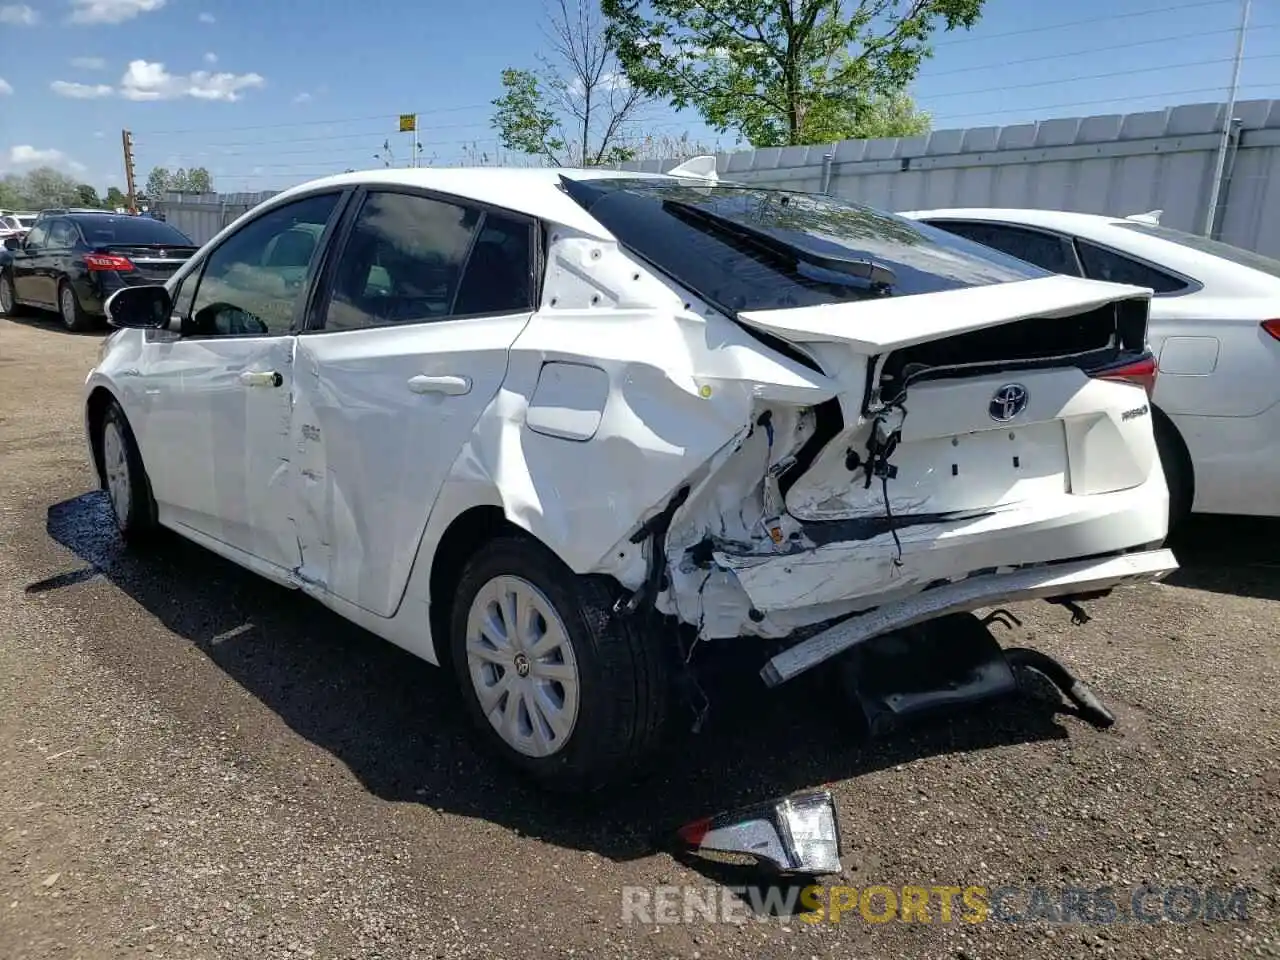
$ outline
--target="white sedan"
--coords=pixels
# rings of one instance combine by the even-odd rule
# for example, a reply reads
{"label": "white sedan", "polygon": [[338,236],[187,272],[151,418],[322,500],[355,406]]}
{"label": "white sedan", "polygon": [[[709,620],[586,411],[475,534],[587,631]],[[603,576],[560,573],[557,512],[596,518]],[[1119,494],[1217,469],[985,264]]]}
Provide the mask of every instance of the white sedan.
{"label": "white sedan", "polygon": [[902,215],[937,226],[1058,273],[1133,284],[1153,289],[1148,340],[1158,358],[1159,372],[1154,392],[1157,435],[1167,467],[1173,524],[1188,512],[1280,517],[1280,261],[1200,236],[1159,226],[1158,214],[1119,218],[1055,211],[983,208],[912,211]]}
{"label": "white sedan", "polygon": [[503,756],[549,786],[576,789],[628,774],[660,742],[679,674],[705,644],[738,644],[743,656],[762,655],[761,637],[783,642],[762,673],[774,685],[828,660],[860,640],[934,617],[1024,597],[1066,598],[1166,576],[1177,564],[1163,548],[1168,504],[1145,393],[1155,365],[1144,341],[1149,291],[1054,275],[946,233],[840,200],[718,183],[708,157],[665,176],[603,171],[480,169],[377,170],[318,180],[279,194],[223,230],[162,286],[124,288],[106,307],[115,332],[85,384],[85,422],[91,457],[125,539],[137,545],[159,524],[283,585],[301,590],[376,634],[454,672],[476,725]]}

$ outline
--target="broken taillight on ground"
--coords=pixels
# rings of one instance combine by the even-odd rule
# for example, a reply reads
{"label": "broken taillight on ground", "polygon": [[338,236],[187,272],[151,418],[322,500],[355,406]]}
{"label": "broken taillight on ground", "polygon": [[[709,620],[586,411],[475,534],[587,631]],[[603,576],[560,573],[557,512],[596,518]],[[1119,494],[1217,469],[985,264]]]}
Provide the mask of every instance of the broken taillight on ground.
{"label": "broken taillight on ground", "polygon": [[832,795],[829,791],[821,790],[786,797],[691,822],[677,830],[678,837],[688,852],[704,855],[737,856],[748,858],[780,873],[816,876],[840,873],[841,848],[838,820]]}

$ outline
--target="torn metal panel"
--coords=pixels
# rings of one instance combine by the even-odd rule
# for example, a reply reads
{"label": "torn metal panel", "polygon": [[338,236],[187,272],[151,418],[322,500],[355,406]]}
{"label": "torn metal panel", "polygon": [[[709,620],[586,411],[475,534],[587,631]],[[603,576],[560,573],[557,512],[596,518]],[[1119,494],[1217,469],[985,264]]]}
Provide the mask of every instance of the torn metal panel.
{"label": "torn metal panel", "polygon": [[[740,478],[740,492],[715,475],[721,466],[756,454],[735,447],[751,429],[766,400],[793,405],[819,402],[835,395],[835,386],[821,374],[768,350],[733,322],[689,298],[614,245],[559,229],[552,234],[542,308],[513,344],[500,402],[481,417],[469,448],[466,468],[488,478],[501,498],[507,517],[554,549],[576,572],[610,573],[632,590],[644,579],[646,545],[629,543],[629,536],[664,507],[682,485],[692,488],[688,502],[677,513],[670,535],[680,545],[701,536],[701,529],[721,522],[722,511],[739,512],[769,464],[761,458]],[[590,368],[594,395],[588,405],[584,390],[571,402],[580,409],[570,416],[566,399],[539,400],[549,369]],[[781,430],[798,435],[799,412],[780,413]],[[715,496],[722,498],[714,514],[690,520]],[[588,414],[591,436],[582,440]],[[607,377],[608,396],[600,398]]]}

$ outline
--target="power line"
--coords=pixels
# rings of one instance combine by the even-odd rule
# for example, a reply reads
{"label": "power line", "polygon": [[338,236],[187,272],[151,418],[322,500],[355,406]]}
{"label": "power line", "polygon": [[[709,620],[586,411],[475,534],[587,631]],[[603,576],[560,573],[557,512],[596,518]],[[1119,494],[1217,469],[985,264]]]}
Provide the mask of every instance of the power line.
{"label": "power line", "polygon": [[[161,136],[197,133],[206,133],[237,132],[245,130],[274,129],[290,127],[362,122],[378,120],[395,120],[399,114],[378,114],[359,117],[326,119],[216,128],[196,128],[181,130],[142,130],[138,132],[147,136]],[[407,112],[414,112],[421,116],[490,108],[493,104],[485,104],[440,108],[430,108]]]}
{"label": "power line", "polygon": [[1198,0],[1194,2],[1154,9],[1113,14],[1100,17],[1094,17],[1048,25],[974,36],[950,37],[936,41],[933,45],[938,47],[1054,31],[1077,26],[1085,26],[1118,20],[1149,16],[1162,16],[1179,11],[1234,4],[1237,0]]}
{"label": "power line", "polygon": [[[950,37],[936,41],[933,45],[937,47],[1015,36],[1021,36],[1144,16],[1163,15],[1173,12],[1232,4],[1236,0],[1197,0],[1193,2],[1157,9],[1134,11],[978,36]],[[150,137],[202,134],[236,133],[246,131],[380,121],[393,121],[400,115],[392,112],[354,117],[332,118],[213,128],[195,128],[164,130],[137,130],[134,135]],[[1193,39],[1225,33],[1235,33],[1234,29],[1199,32],[1100,47],[1089,50],[1008,61],[992,66],[1004,66],[1083,55],[1094,52],[1111,51],[1184,39]],[[492,104],[488,102],[461,106],[422,108],[412,112],[425,116],[490,109]],[[935,73],[931,76],[950,75],[993,67],[974,67]],[[1280,24],[1255,25],[1251,30],[1270,29]]]}
{"label": "power line", "polygon": [[[1104,52],[1112,52],[1182,40],[1193,39],[1199,40],[1207,37],[1237,33],[1235,27],[1219,30],[1190,32],[1166,37],[1101,46],[1096,46],[1086,49],[1011,60],[1005,60],[985,66],[960,68],[942,71],[928,71],[925,75],[926,79],[1004,68],[1026,64],[1081,57]],[[1251,31],[1274,29],[1280,24],[1266,24],[1252,27]]]}
{"label": "power line", "polygon": [[[279,143],[313,143],[318,145],[295,150],[271,151],[272,157],[322,155],[340,157],[357,151],[362,155],[367,148],[356,144],[333,149],[329,146],[341,140],[369,139],[389,135],[382,131],[371,131],[367,133],[341,134],[324,137],[239,142],[202,145],[205,151],[230,146],[241,146],[254,148],[248,151],[225,151],[207,159],[215,163],[222,157],[244,156],[256,152],[261,147]],[[1024,84],[1016,89],[1027,89],[1076,82],[1123,78],[1128,76],[1233,62],[1231,58],[1226,58],[1123,70],[1063,79],[1057,79]],[[928,97],[929,101],[1007,91],[1006,85],[993,87],[948,92]],[[1095,103],[1114,103],[1130,100],[1147,100],[1177,94],[1155,94],[1113,98],[1101,101],[1076,101],[1052,106],[1089,105]],[[489,139],[477,137],[466,137],[458,139],[442,140],[432,138],[427,141],[432,147],[463,146]],[[1027,107],[1000,111],[938,116],[934,120],[1018,112],[1041,108]],[[659,124],[646,123],[645,130],[669,129],[689,125],[688,121],[677,120]],[[479,123],[443,125],[432,129],[464,129],[485,126]],[[1244,58],[1248,60],[1277,59],[1280,54],[1265,54]],[[1219,88],[1207,87],[1192,92],[1210,92]],[[644,121],[626,121],[631,124]]]}
{"label": "power line", "polygon": [[[1118,78],[1140,74],[1184,69],[1201,66],[1208,66],[1234,63],[1234,58],[1228,57],[1209,60],[1191,61],[1089,75],[1054,79],[1022,84],[1015,89],[1019,90],[1038,87],[1060,85],[1069,83]],[[1005,92],[1011,89],[1006,85],[985,88],[950,92],[932,95],[928,98],[932,100],[997,92]],[[1244,57],[1245,61],[1276,59],[1280,54],[1267,54]]]}

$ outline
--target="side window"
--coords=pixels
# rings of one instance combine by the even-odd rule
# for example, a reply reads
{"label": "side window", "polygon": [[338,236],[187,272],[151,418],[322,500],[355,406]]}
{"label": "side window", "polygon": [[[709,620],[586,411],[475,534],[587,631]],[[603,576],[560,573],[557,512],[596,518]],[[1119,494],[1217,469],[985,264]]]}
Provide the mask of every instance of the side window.
{"label": "side window", "polygon": [[[254,220],[226,239],[208,256],[194,292],[190,321],[184,325],[184,333],[191,335],[284,335],[289,333],[315,267],[320,238],[340,199],[340,193],[316,195],[280,207]],[[184,288],[195,281],[195,276],[186,278]]]}
{"label": "side window", "polygon": [[1060,237],[1034,230],[989,223],[958,222],[935,224],[944,229],[1055,273],[1078,275],[1079,271],[1069,254],[1066,242]]}
{"label": "side window", "polygon": [[479,211],[460,205],[413,195],[374,191],[366,197],[336,265],[331,298],[325,313],[323,329],[330,331],[349,330],[382,325],[433,321],[455,315],[454,302],[473,235],[482,216]]}
{"label": "side window", "polygon": [[529,223],[495,213],[486,213],[476,242],[467,261],[452,313],[461,316],[529,311],[533,309],[533,248],[531,243],[532,229]]}
{"label": "side window", "polygon": [[1185,289],[1187,285],[1184,281],[1140,262],[1133,260],[1114,251],[1094,245],[1084,240],[1076,240],[1077,249],[1086,276],[1093,279],[1151,288],[1157,294],[1178,292]]}
{"label": "side window", "polygon": [[51,223],[49,230],[48,245],[52,248],[62,249],[74,246],[76,238],[76,232],[74,226],[67,220],[56,220]]}
{"label": "side window", "polygon": [[28,233],[25,242],[25,247],[29,249],[36,249],[45,247],[48,235],[48,225],[43,222],[32,227]]}

